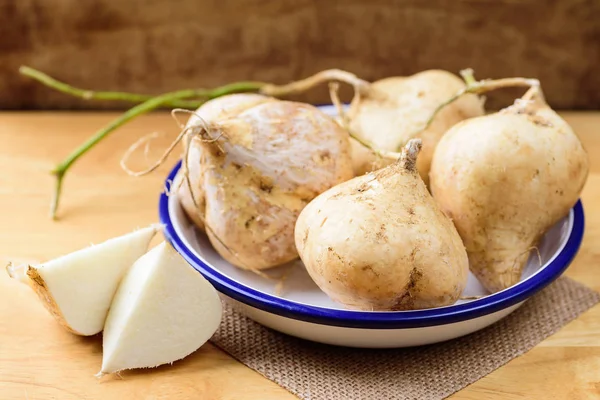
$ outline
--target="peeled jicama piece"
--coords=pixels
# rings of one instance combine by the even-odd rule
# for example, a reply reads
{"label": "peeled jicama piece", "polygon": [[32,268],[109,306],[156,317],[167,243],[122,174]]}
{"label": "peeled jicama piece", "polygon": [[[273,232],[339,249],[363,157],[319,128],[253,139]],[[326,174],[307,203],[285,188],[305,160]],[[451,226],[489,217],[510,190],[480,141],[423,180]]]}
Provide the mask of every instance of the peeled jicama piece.
{"label": "peeled jicama piece", "polygon": [[220,299],[215,289],[197,272],[167,243],[163,242],[136,261],[122,281],[114,298],[104,328],[102,369],[98,376],[128,369],[154,367],[176,361],[185,357],[200,348],[213,334],[220,323],[222,310]]}
{"label": "peeled jicama piece", "polygon": [[112,299],[123,276],[136,260],[147,251],[150,242],[159,228],[157,224],[122,236],[110,239],[102,243],[85,248],[36,266],[7,267],[7,270],[12,277],[29,284],[39,296],[45,306],[62,325],[75,334],[86,336],[93,335],[102,331]]}

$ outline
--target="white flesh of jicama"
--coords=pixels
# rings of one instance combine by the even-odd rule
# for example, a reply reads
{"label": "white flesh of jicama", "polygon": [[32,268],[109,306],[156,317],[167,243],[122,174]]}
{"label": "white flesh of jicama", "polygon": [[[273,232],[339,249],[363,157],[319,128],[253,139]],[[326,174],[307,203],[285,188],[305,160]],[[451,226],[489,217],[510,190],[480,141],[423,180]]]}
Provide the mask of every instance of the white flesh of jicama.
{"label": "white flesh of jicama", "polygon": [[115,296],[104,328],[103,349],[103,361],[101,371],[97,377],[127,369],[153,367],[173,362],[183,358],[200,348],[214,333],[220,324],[222,311],[221,301],[216,291],[204,277],[196,271],[167,243],[163,242],[136,261],[121,283]]}
{"label": "white flesh of jicama", "polygon": [[35,290],[46,307],[57,319],[61,324],[74,333],[86,336],[97,334],[102,331],[112,299],[122,278],[135,261],[147,251],[150,242],[160,227],[153,225],[68,254],[36,266],[27,266],[26,270],[8,269],[11,276],[28,284]]}

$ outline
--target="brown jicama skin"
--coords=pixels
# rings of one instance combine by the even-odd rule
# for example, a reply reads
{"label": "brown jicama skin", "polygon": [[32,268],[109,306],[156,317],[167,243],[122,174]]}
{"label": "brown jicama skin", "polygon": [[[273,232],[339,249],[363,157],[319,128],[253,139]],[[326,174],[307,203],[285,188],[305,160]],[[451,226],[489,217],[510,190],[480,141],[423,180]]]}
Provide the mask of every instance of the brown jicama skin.
{"label": "brown jicama skin", "polygon": [[579,197],[588,174],[588,156],[578,138],[569,125],[546,105],[539,88],[534,87],[521,99],[517,100],[514,105],[497,113],[465,121],[455,126],[446,133],[438,145],[434,155],[430,175],[430,185],[433,196],[443,210],[453,221],[465,244],[469,257],[471,270],[489,291],[494,292],[510,287],[519,281],[530,252],[544,233],[559,220],[566,216]]}
{"label": "brown jicama skin", "polygon": [[421,138],[423,146],[417,166],[423,180],[427,183],[429,169],[434,148],[442,135],[451,127],[459,121],[484,114],[483,101],[476,94],[467,94],[442,109],[430,120],[436,109],[466,86],[464,81],[452,73],[441,70],[429,70],[405,77],[390,77],[371,83],[362,80],[347,72],[338,70],[326,70],[303,80],[280,86],[271,85],[262,89],[263,93],[280,96],[290,93],[300,92],[326,81],[341,81],[353,85],[357,95],[353,101],[347,114],[345,123],[354,137],[351,141],[353,162],[355,175],[360,175],[380,168],[396,161],[398,154],[388,154],[399,151],[411,138]]}
{"label": "brown jicama skin", "polygon": [[[350,110],[348,116],[350,120],[350,128],[354,134],[368,142],[377,150],[390,151],[397,151],[412,138],[418,138],[422,140],[423,147],[418,159],[417,167],[423,180],[427,183],[429,170],[434,149],[443,134],[454,125],[463,120],[484,114],[483,102],[477,95],[467,94],[442,109],[435,117],[427,128],[423,130],[435,109],[466,86],[458,76],[444,70],[427,70],[408,77],[392,77],[380,80],[371,84],[366,94],[362,95],[358,106]],[[354,170],[357,175],[377,169],[395,162],[391,159],[379,157],[354,140],[353,147]]]}
{"label": "brown jicama skin", "polygon": [[421,145],[419,139],[413,139],[405,146],[400,160],[391,165],[335,186],[317,197],[303,210],[296,224],[295,239],[300,256],[313,280],[329,297],[350,309],[365,310],[408,310],[445,306],[456,302],[466,285],[468,273],[468,259],[462,242],[452,222],[439,210],[416,169],[417,156]]}
{"label": "brown jicama skin", "polygon": [[[206,231],[211,242],[222,257],[240,268],[256,270],[265,269],[289,262],[298,256],[294,243],[294,226],[299,213],[315,196],[333,186],[353,177],[348,135],[333,119],[311,105],[275,99],[258,95],[236,95],[228,100],[226,96],[207,103],[197,111],[204,121],[192,120],[188,125],[195,125],[202,132],[191,141],[188,160],[189,186],[194,190],[194,198],[190,200],[189,190],[181,189],[187,213],[207,227]],[[181,188],[188,186],[183,177]]]}
{"label": "brown jicama skin", "polygon": [[[217,98],[206,103],[200,107],[192,114],[185,126],[190,127],[199,123],[200,118],[207,123],[215,123],[220,120],[234,117],[241,112],[248,108],[262,103],[276,100],[276,99],[256,94],[234,94]],[[200,168],[189,168],[190,182],[195,182],[195,185],[188,185],[181,180],[183,177],[183,169],[180,170],[173,186],[177,188],[177,192],[180,203],[188,216],[198,228],[204,230],[204,214],[205,204],[202,177],[200,173]],[[187,155],[188,165],[201,165],[201,146],[191,146]],[[193,196],[189,191],[193,189]]]}

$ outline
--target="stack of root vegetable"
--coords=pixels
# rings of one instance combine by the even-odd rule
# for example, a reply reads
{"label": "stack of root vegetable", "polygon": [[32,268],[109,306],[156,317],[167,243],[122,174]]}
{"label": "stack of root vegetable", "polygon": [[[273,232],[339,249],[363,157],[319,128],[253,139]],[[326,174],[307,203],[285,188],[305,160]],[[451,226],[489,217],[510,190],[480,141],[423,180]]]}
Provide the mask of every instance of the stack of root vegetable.
{"label": "stack of root vegetable", "polygon": [[[233,265],[260,273],[300,257],[314,282],[333,300],[355,310],[396,311],[437,307],[455,304],[466,286],[469,269],[490,292],[497,292],[518,283],[531,250],[550,227],[566,216],[579,197],[588,175],[588,156],[572,128],[545,103],[539,80],[519,78],[476,81],[468,70],[460,77],[442,70],[425,71],[408,77],[393,77],[370,83],[344,71],[330,70],[288,85],[259,84],[254,93],[225,94],[205,102],[192,113],[179,137],[183,141],[182,166],[173,191],[192,222],[205,233],[218,253]],[[73,332],[89,336],[104,330],[103,374],[130,368],[151,367],[180,359],[202,345],[216,331],[222,311],[215,290],[166,243],[143,255],[157,227],[151,227],[28,269],[25,276],[11,267],[12,274],[28,281],[60,321]],[[352,84],[356,96],[345,109],[332,89],[332,98],[340,111],[336,120],[312,105],[279,99],[332,80]],[[507,86],[527,86],[527,92],[506,109],[485,115],[481,94]],[[75,287],[96,295],[81,302],[83,294],[71,291]]]}
{"label": "stack of root vegetable", "polygon": [[[206,232],[217,251],[229,262],[243,269],[264,270],[300,257],[313,280],[331,298],[355,310],[403,310],[444,306],[456,302],[465,286],[469,269],[491,293],[518,283],[530,252],[548,229],[566,215],[577,200],[588,175],[588,157],[581,143],[568,124],[545,103],[540,84],[536,79],[512,78],[476,82],[469,71],[463,71],[464,81],[449,72],[433,70],[402,78],[388,78],[371,84],[335,71],[282,86],[267,86],[258,94],[235,94],[211,100],[199,108],[188,122],[190,136],[185,147],[178,196],[190,219]],[[330,79],[343,80],[353,85],[357,94],[347,112],[340,106],[337,125],[321,111],[311,106],[265,96],[293,93]],[[501,111],[485,115],[480,93],[508,86],[528,86],[525,95]]]}

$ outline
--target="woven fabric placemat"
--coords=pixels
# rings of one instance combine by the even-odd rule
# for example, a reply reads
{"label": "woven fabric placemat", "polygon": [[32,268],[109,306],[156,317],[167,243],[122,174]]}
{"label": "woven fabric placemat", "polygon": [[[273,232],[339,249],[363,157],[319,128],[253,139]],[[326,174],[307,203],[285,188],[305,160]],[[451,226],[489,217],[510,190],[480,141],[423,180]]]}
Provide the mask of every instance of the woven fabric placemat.
{"label": "woven fabric placemat", "polygon": [[345,348],[320,344],[288,336],[266,328],[227,307],[220,328],[211,340],[215,344],[241,362],[304,400],[348,400],[443,399],[495,370],[509,361],[529,350],[573,319],[600,301],[600,294],[564,276],[530,299],[512,314],[492,326],[464,337],[438,344],[411,348],[377,350]]}

